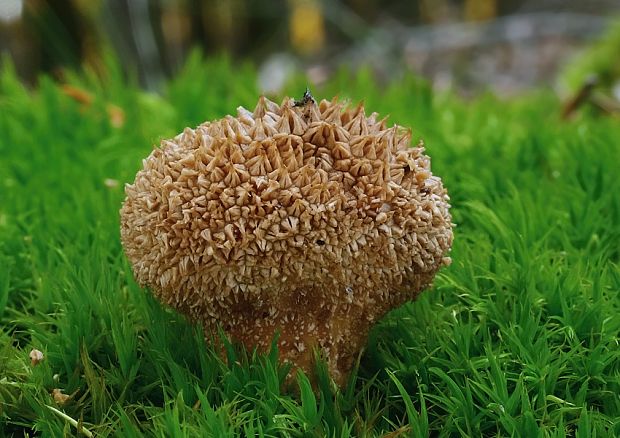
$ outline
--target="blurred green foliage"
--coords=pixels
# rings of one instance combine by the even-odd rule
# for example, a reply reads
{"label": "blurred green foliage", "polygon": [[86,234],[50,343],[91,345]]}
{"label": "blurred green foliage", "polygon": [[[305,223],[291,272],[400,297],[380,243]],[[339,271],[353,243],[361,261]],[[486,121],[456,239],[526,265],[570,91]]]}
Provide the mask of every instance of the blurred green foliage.
{"label": "blurred green foliage", "polygon": [[609,91],[612,87],[616,86],[620,87],[620,19],[618,19],[610,25],[605,33],[595,42],[581,53],[574,57],[571,63],[566,66],[561,78],[567,89],[574,91],[578,90],[590,76],[596,75],[598,82],[598,87],[604,90]]}

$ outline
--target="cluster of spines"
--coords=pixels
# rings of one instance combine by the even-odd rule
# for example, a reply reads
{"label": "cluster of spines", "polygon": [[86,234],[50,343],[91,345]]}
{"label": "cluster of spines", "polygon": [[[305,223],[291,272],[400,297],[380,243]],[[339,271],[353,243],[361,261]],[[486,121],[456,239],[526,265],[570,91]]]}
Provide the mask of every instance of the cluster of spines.
{"label": "cluster of spines", "polygon": [[[227,318],[233,329],[255,334],[276,321],[294,321],[296,311],[286,306],[309,287],[332,316],[319,331],[330,334],[343,306],[376,306],[362,311],[365,319],[374,320],[395,303],[414,296],[426,285],[443,261],[452,239],[448,199],[439,180],[430,174],[430,164],[421,147],[410,148],[411,131],[395,126],[387,129],[385,119],[379,121],[376,114],[367,117],[361,105],[350,110],[336,101],[298,106],[288,98],[280,106],[262,97],[253,112],[239,108],[237,118],[231,116],[187,130],[152,153],[128,192],[123,240],[139,281],[152,287],[163,300],[211,326]],[[249,299],[257,309],[266,306],[265,321],[233,311]]]}

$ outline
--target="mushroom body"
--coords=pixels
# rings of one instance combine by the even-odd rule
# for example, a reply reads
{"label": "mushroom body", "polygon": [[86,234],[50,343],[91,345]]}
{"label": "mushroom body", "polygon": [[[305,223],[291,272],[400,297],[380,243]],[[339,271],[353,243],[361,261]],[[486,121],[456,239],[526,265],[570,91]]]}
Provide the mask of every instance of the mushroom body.
{"label": "mushroom body", "polygon": [[166,140],[147,157],[133,184],[126,186],[126,199],[121,209],[121,240],[139,284],[149,287],[158,299],[203,324],[206,334],[213,334],[219,324],[232,340],[266,351],[277,331],[280,359],[311,373],[315,348],[324,355],[334,381],[343,385],[354,361],[366,341],[371,325],[388,311],[414,298],[429,285],[438,269],[447,263],[453,235],[448,196],[439,179],[430,173],[430,162],[421,145],[410,147],[410,131],[398,126],[389,127],[374,113],[367,117],[361,105],[353,109],[335,101],[299,102],[286,98],[280,106],[262,97],[253,112],[240,107],[236,118],[231,116],[190,129],[170,140]]}

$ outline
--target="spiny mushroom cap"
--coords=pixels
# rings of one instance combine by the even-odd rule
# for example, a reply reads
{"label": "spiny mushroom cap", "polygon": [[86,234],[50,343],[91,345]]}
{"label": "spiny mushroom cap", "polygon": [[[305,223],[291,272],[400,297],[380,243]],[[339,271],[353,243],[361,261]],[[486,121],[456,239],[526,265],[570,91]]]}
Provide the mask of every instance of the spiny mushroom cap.
{"label": "spiny mushroom cap", "polygon": [[147,286],[162,301],[202,323],[209,334],[220,324],[231,338],[250,347],[268,348],[276,331],[281,358],[311,372],[314,348],[322,351],[334,379],[342,384],[355,358],[363,346],[372,323],[393,308],[415,298],[431,282],[438,268],[450,262],[447,256],[453,238],[448,196],[439,179],[431,174],[429,158],[423,154],[423,146],[410,147],[410,131],[398,126],[387,128],[384,120],[378,120],[376,113],[366,116],[363,107],[349,108],[337,101],[307,102],[300,106],[287,97],[280,106],[262,97],[253,113],[240,107],[236,116],[202,124],[162,143],[145,161],[133,184],[126,187],[127,196],[121,210],[121,239],[138,281]]}

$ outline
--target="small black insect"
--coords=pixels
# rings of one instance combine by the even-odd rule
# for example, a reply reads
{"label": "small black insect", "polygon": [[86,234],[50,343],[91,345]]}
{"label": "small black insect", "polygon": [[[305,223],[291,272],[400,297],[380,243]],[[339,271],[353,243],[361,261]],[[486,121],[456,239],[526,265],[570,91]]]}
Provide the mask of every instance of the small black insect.
{"label": "small black insect", "polygon": [[294,102],[294,106],[297,107],[301,107],[305,106],[310,103],[316,103],[316,102],[311,93],[308,87],[306,90],[303,96],[300,100],[295,100]]}
{"label": "small black insect", "polygon": [[321,246],[325,245],[325,241],[321,239],[317,239],[319,240],[316,240],[316,244],[320,246]]}

